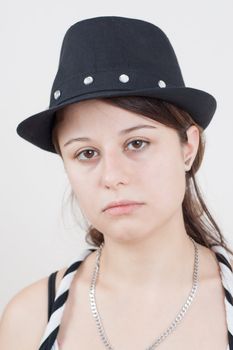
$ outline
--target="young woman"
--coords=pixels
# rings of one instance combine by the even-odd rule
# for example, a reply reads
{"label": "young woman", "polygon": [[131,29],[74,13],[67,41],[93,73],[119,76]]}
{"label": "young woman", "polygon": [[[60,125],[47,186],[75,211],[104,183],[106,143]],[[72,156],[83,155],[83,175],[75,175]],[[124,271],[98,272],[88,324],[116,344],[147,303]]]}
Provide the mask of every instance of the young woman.
{"label": "young woman", "polygon": [[220,230],[207,208],[198,188],[195,176],[201,165],[204,154],[205,142],[204,131],[214,115],[216,104],[214,97],[206,92],[185,86],[175,53],[167,37],[157,26],[142,20],[113,16],[106,16],[83,20],[71,26],[64,37],[58,70],[52,89],[49,108],[24,120],[17,128],[19,135],[40,148],[58,154],[63,162],[75,199],[88,223],[86,241],[94,247],[83,252],[83,258],[22,290],[7,305],[0,324],[0,347],[6,350],[17,349],[31,350],[120,349],[153,349],[159,346],[163,350],[190,349],[233,350],[233,280],[231,252]]}

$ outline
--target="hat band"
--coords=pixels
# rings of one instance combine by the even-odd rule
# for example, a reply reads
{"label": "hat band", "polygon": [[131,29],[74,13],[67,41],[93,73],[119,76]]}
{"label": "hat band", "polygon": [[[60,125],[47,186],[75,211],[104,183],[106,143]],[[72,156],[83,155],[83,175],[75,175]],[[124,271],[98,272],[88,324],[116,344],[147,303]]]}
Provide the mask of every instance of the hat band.
{"label": "hat band", "polygon": [[[129,68],[103,71],[94,71],[86,73],[81,73],[71,77],[70,79],[59,78],[58,73],[53,85],[50,98],[50,108],[62,104],[63,102],[76,96],[91,93],[98,92],[102,90],[106,91],[110,90],[111,91],[115,90],[120,91],[127,91],[143,89],[173,87],[185,87],[184,83],[178,71],[176,76],[173,70],[172,79],[169,75],[170,67],[159,74],[155,67],[151,67],[149,71],[140,69],[127,69]],[[59,84],[59,80],[63,82]]]}

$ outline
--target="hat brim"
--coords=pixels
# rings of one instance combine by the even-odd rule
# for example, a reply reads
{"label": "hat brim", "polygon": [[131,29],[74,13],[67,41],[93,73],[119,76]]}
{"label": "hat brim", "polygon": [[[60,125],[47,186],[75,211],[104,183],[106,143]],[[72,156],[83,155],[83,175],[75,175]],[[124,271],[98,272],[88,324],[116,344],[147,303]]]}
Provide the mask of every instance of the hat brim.
{"label": "hat brim", "polygon": [[97,98],[120,96],[145,96],[158,98],[170,102],[188,112],[196,123],[204,129],[208,126],[215,112],[217,105],[216,99],[210,94],[202,90],[186,87],[173,87],[159,88],[155,88],[132,90],[106,90],[79,95],[66,100],[54,107],[52,107],[31,116],[19,123],[16,130],[19,136],[20,136],[29,142],[42,149],[50,152],[57,153],[51,139],[51,134],[55,112],[67,105],[85,100]]}

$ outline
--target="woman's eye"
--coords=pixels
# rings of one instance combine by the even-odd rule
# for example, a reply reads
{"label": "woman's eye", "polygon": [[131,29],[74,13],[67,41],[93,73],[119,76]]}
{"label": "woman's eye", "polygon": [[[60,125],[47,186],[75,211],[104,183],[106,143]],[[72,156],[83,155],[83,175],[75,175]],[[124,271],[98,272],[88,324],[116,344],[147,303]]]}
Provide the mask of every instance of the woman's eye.
{"label": "woman's eye", "polygon": [[[144,140],[138,139],[136,139],[128,143],[128,145],[131,144],[139,145],[139,146],[143,143],[149,144],[149,142]],[[143,148],[137,147],[136,148],[137,150],[141,150]]]}
{"label": "woman's eye", "polygon": [[[74,157],[77,158],[80,160],[83,160],[90,159],[93,157],[89,157],[89,156],[91,152],[95,152],[95,151],[91,149],[87,149],[79,153]],[[86,154],[87,158],[85,157],[81,159],[80,156],[81,155],[83,154]]]}
{"label": "woman's eye", "polygon": [[[87,149],[82,151],[75,156],[75,158],[78,158],[80,160],[89,160],[93,158],[92,156],[93,152],[97,152],[95,150],[91,149]],[[134,146],[133,148],[136,152],[141,150],[142,148],[141,146],[144,142],[144,144],[148,144],[151,142],[139,139],[135,139],[128,143],[127,145],[134,144],[135,147],[136,145],[136,149]],[[80,158],[81,155],[84,155],[84,158]]]}

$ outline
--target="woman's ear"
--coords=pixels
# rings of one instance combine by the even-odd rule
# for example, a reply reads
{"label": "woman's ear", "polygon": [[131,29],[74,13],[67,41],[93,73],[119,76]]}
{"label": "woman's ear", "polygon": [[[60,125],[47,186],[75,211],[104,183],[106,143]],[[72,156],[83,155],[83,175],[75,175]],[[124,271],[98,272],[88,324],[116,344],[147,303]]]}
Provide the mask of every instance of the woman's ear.
{"label": "woman's ear", "polygon": [[197,153],[199,144],[200,137],[199,130],[195,125],[193,125],[189,127],[186,132],[187,136],[187,141],[183,146],[183,155],[185,171],[189,171],[191,168]]}

